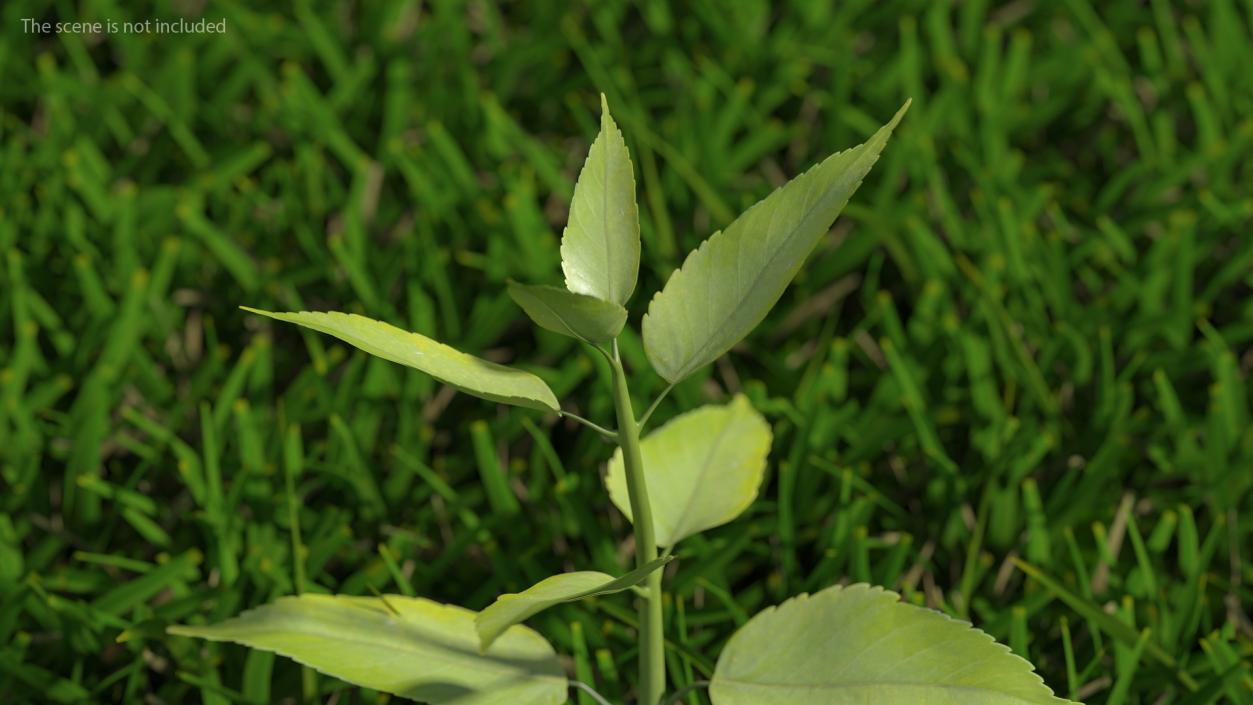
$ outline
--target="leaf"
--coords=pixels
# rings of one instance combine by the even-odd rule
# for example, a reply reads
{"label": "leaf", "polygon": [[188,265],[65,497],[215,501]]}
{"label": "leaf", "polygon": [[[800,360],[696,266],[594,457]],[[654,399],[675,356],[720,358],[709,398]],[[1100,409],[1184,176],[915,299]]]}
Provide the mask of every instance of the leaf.
{"label": "leaf", "polygon": [[568,682],[549,642],[525,626],[511,627],[484,655],[479,652],[472,611],[419,598],[392,595],[376,598],[305,594],[298,597],[285,597],[214,626],[170,626],[169,634],[232,642],[284,655],[334,677],[365,687],[436,705],[557,705],[566,701]]}
{"label": "leaf", "polygon": [[[671,547],[687,536],[727,523],[744,511],[756,497],[764,472],[772,437],[770,426],[743,395],[737,395],[729,404],[705,406],[677,417],[644,438],[640,446],[646,484],[651,502],[657,545]],[[605,481],[612,501],[630,519],[632,515],[621,453],[619,449],[610,461]]]}
{"label": "leaf", "polygon": [[475,621],[482,649],[486,650],[505,630],[554,605],[622,591],[640,583],[650,574],[672,560],[674,556],[665,556],[633,570],[617,578],[601,572],[585,571],[561,574],[549,577],[520,593],[500,595],[494,603],[478,614]]}
{"label": "leaf", "polygon": [[355,314],[336,312],[307,312],[277,313],[245,307],[240,307],[247,311],[279,320],[294,323],[338,338],[368,353],[427,373],[439,380],[469,394],[492,401],[540,410],[558,411],[560,407],[554,394],[545,382],[533,374],[501,365],[464,353],[419,334],[406,331],[386,323]]}
{"label": "leaf", "polygon": [[592,344],[607,342],[617,336],[626,322],[628,312],[621,305],[591,296],[575,293],[549,286],[537,286],[508,282],[508,294],[537,325],[548,330],[579,339]]}
{"label": "leaf", "polygon": [[590,149],[575,186],[568,223],[563,235],[560,249],[567,288],[572,292],[624,305],[635,288],[640,255],[639,220],[632,163],[622,134],[610,115],[606,100],[602,93],[601,130]]}
{"label": "leaf", "polygon": [[749,333],[764,319],[878,158],[891,133],[910,105],[906,103],[891,121],[860,146],[833,155],[745,211],[723,231],[715,233],[691,253],[650,304],[642,325],[646,354],[658,373],[673,384],[721,356]]}
{"label": "leaf", "polygon": [[1070,702],[1054,696],[1029,663],[983,632],[938,612],[901,602],[895,593],[863,584],[846,587],[833,587],[812,595],[802,595],[758,614],[731,638],[719,658],[709,689],[713,705],[863,705],[869,703],[924,705],[1063,705]]}

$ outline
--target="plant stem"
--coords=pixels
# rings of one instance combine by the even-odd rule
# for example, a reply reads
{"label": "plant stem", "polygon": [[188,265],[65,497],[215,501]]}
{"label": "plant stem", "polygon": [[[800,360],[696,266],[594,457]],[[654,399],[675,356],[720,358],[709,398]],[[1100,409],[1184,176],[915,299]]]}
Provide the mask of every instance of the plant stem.
{"label": "plant stem", "polygon": [[709,687],[710,682],[705,680],[699,680],[691,683],[679,689],[669,697],[664,705],[676,705],[681,702],[682,698],[688,694],[698,689]]}
{"label": "plant stem", "polygon": [[582,690],[588,694],[601,705],[611,705],[611,703],[601,695],[593,688],[587,684],[577,680],[571,680],[571,684],[577,688]]}
{"label": "plant stem", "polygon": [[[637,566],[642,566],[658,558],[651,508],[644,474],[639,442],[639,425],[635,418],[625,374],[615,342],[614,353],[611,363],[613,374],[613,393],[618,425],[618,442],[622,451],[625,474],[633,521]],[[639,615],[639,705],[658,705],[665,688],[664,641],[662,611],[661,571],[655,571],[648,576],[645,584],[646,596],[640,600]]]}
{"label": "plant stem", "polygon": [[[302,542],[299,515],[300,503],[295,494],[295,476],[301,472],[303,464],[302,436],[298,425],[293,424],[287,430],[284,448],[284,474],[289,516],[289,524],[291,528],[291,551],[294,570],[293,580],[296,594],[299,595],[305,592],[305,552]],[[301,670],[302,703],[309,705],[317,702],[317,674],[311,667],[303,666]]]}

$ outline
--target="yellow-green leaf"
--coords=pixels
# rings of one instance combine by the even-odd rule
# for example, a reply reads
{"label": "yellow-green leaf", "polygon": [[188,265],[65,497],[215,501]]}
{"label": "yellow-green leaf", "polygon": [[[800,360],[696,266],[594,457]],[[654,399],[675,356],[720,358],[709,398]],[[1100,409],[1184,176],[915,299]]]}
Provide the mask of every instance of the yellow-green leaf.
{"label": "yellow-green leaf", "polygon": [[910,103],[906,103],[891,121],[860,146],[833,155],[745,211],[723,231],[715,233],[691,253],[651,302],[642,324],[645,349],[650,362],[663,378],[674,383],[719,357],[747,335],[764,319],[870,170]]}
{"label": "yellow-green leaf", "polygon": [[506,631],[486,653],[480,653],[472,611],[419,598],[390,595],[383,598],[316,595],[283,598],[213,626],[170,626],[170,634],[237,643],[283,655],[313,668],[356,685],[409,698],[432,705],[555,705],[566,702],[568,682],[551,646],[541,635],[521,625]]}
{"label": "yellow-green leaf", "polygon": [[590,597],[620,592],[640,583],[651,573],[668,563],[674,557],[666,555],[617,578],[601,572],[584,571],[561,574],[547,578],[520,593],[502,595],[490,606],[478,614],[475,620],[482,648],[487,650],[498,637],[513,625],[518,624],[539,612],[557,604],[574,601]]}
{"label": "yellow-green leaf", "polygon": [[493,401],[541,410],[559,411],[559,403],[548,385],[536,375],[475,357],[416,333],[412,333],[383,322],[358,315],[339,312],[303,312],[279,313],[243,307],[248,311],[331,335],[375,356],[426,372],[437,379],[469,394]]}
{"label": "yellow-green leaf", "polygon": [[983,632],[938,612],[901,602],[895,593],[863,584],[832,588],[810,595],[802,595],[756,615],[730,639],[719,658],[709,689],[713,705],[864,705],[869,703],[923,705],[1063,705],[1070,702],[1054,696],[1028,663]]}
{"label": "yellow-green leaf", "polygon": [[622,134],[610,115],[606,100],[602,94],[602,113],[600,133],[593,143],[575,186],[567,226],[563,234],[560,251],[567,287],[569,291],[624,305],[635,288],[640,254],[639,222],[632,163]]}
{"label": "yellow-green leaf", "polygon": [[[692,534],[727,523],[744,511],[756,497],[761,483],[772,438],[770,426],[743,395],[738,395],[727,405],[708,405],[677,417],[642,439],[640,447],[646,484],[653,514],[656,541],[659,546],[668,547]],[[629,519],[632,515],[620,449],[610,460],[606,483],[612,501]]]}
{"label": "yellow-green leaf", "polygon": [[554,287],[530,285],[508,282],[508,294],[536,324],[548,330],[573,337],[593,344],[606,342],[613,339],[622,329],[627,318],[627,310],[619,304],[583,294],[575,293]]}

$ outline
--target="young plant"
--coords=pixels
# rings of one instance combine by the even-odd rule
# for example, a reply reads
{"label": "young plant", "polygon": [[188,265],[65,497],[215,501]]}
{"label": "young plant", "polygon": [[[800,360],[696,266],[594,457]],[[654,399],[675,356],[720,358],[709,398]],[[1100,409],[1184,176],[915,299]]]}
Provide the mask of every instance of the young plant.
{"label": "young plant", "polygon": [[[633,589],[639,605],[637,702],[658,705],[666,694],[662,600],[663,570],[675,545],[690,535],[730,522],[750,505],[760,489],[771,439],[771,427],[743,396],[685,413],[646,436],[640,436],[660,397],[638,417],[616,341],[628,318],[625,307],[636,286],[640,241],[633,168],[624,139],[602,99],[601,126],[577,182],[560,250],[566,288],[510,283],[509,294],[537,325],[583,341],[609,362],[616,419],[614,430],[574,417],[617,443],[605,480],[610,500],[634,523],[635,569],[617,577],[597,572],[575,572],[550,577],[519,593],[503,595],[481,612],[398,595],[368,597],[313,595],[288,596],[216,625],[170,627],[172,634],[235,642],[281,654],[350,683],[436,705],[553,705],[566,702],[571,684],[548,640],[520,623],[551,605]],[[971,626],[930,610],[901,602],[893,592],[859,583],[796,597],[751,619],[725,644],[707,688],[714,705],[1003,705],[1061,705],[1028,663]],[[690,254],[650,304],[641,326],[647,359],[671,387],[725,353],[762,321],[863,180],[907,109],[908,104],[861,146],[832,155],[749,209]],[[538,376],[466,354],[432,340],[359,315],[331,312],[278,313],[247,310],[326,333],[379,357],[418,369],[466,393],[499,402],[562,415],[556,396]]]}

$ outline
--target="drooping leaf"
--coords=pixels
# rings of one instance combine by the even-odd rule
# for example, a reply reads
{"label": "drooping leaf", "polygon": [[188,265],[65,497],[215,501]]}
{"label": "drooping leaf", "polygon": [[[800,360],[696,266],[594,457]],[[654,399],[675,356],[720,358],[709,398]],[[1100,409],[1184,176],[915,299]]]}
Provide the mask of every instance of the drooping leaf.
{"label": "drooping leaf", "polygon": [[635,288],[640,254],[639,222],[632,163],[622,134],[610,115],[606,100],[602,94],[601,131],[593,143],[575,186],[567,226],[563,234],[560,251],[567,287],[569,291],[624,305]]}
{"label": "drooping leaf", "polygon": [[924,705],[1063,705],[1069,702],[1055,696],[1027,662],[983,632],[938,612],[901,602],[895,593],[861,584],[801,596],[759,613],[731,638],[719,658],[709,690],[714,705],[863,705],[869,703]]}
{"label": "drooping leaf", "polygon": [[764,319],[870,170],[909,105],[908,101],[891,121],[860,146],[838,153],[781,187],[742,214],[723,231],[715,233],[691,253],[650,304],[642,325],[645,348],[649,360],[662,378],[674,383],[719,357],[747,335]]}
{"label": "drooping leaf", "polygon": [[479,651],[473,611],[424,599],[392,595],[381,598],[309,595],[286,597],[213,626],[170,626],[169,634],[232,642],[277,653],[350,683],[435,705],[555,705],[566,702],[568,683],[551,645],[541,636],[523,625],[508,629],[485,654]]}
{"label": "drooping leaf", "polygon": [[606,342],[613,339],[622,329],[627,318],[627,310],[619,304],[583,294],[575,293],[554,287],[529,285],[509,281],[508,294],[536,324],[548,330],[573,337],[593,344]]}
{"label": "drooping leaf", "polygon": [[522,622],[537,613],[554,605],[596,596],[620,592],[640,583],[651,573],[667,564],[674,557],[666,555],[616,578],[602,572],[586,571],[561,574],[547,578],[520,593],[500,595],[494,603],[478,614],[475,621],[482,649],[488,649],[497,638],[511,626]]}
{"label": "drooping leaf", "polygon": [[[665,547],[672,546],[685,537],[731,521],[748,507],[756,497],[764,472],[772,437],[770,426],[743,395],[738,395],[729,404],[705,406],[677,417],[642,439],[640,449],[653,516],[657,545]],[[621,450],[610,459],[606,483],[612,501],[628,518],[632,517]]]}
{"label": "drooping leaf", "polygon": [[558,411],[560,407],[556,397],[545,382],[533,374],[488,361],[465,353],[416,333],[409,332],[386,323],[355,314],[336,312],[307,312],[275,313],[241,306],[245,310],[331,335],[373,355],[426,372],[437,379],[471,395],[493,401],[536,409]]}

